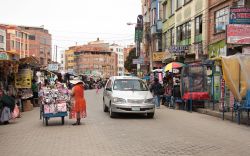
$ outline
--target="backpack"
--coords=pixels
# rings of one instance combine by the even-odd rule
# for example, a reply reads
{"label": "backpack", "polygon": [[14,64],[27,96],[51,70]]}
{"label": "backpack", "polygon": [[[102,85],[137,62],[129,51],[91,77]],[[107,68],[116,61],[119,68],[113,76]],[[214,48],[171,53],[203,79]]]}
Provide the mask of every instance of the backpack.
{"label": "backpack", "polygon": [[154,89],[155,94],[158,95],[163,95],[165,91],[163,86],[159,83],[157,84],[156,85]]}
{"label": "backpack", "polygon": [[162,95],[166,92],[165,91],[164,88],[160,83],[158,90],[159,88],[158,92],[160,92],[157,94]]}

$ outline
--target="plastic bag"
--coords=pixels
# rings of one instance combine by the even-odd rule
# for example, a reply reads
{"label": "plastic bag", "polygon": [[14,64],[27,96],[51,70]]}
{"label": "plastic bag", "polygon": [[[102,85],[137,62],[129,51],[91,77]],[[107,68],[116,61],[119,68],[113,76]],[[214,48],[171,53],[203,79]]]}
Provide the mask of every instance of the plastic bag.
{"label": "plastic bag", "polygon": [[15,107],[12,113],[12,118],[14,119],[20,117],[20,111],[17,105],[15,105]]}

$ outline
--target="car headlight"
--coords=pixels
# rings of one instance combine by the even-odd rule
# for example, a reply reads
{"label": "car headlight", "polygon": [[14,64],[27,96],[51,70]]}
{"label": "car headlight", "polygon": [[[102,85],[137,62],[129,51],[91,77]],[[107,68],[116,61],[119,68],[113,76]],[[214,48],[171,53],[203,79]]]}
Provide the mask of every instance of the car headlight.
{"label": "car headlight", "polygon": [[154,98],[149,98],[151,99],[147,99],[143,102],[145,103],[152,104],[154,103]]}
{"label": "car headlight", "polygon": [[126,100],[122,98],[113,98],[113,102],[117,104],[127,103],[126,102]]}

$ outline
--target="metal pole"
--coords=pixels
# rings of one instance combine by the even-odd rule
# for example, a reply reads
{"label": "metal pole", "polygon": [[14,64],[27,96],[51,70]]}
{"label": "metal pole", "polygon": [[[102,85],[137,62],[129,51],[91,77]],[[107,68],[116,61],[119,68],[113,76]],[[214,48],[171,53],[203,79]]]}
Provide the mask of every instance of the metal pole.
{"label": "metal pole", "polygon": [[215,105],[214,92],[214,65],[212,68],[212,87],[213,101],[213,109],[212,107],[213,111],[215,109]]}

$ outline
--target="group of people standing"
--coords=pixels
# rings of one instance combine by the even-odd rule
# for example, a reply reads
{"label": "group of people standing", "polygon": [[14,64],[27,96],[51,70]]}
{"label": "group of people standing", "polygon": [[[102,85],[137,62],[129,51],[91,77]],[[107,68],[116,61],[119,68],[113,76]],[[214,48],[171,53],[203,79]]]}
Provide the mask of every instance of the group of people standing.
{"label": "group of people standing", "polygon": [[157,109],[161,108],[160,107],[161,102],[166,103],[164,102],[168,102],[169,103],[171,99],[172,93],[172,89],[173,85],[172,82],[166,79],[164,79],[163,84],[160,83],[158,78],[154,78],[154,82],[150,85],[150,93],[151,91],[155,99],[155,104]]}

